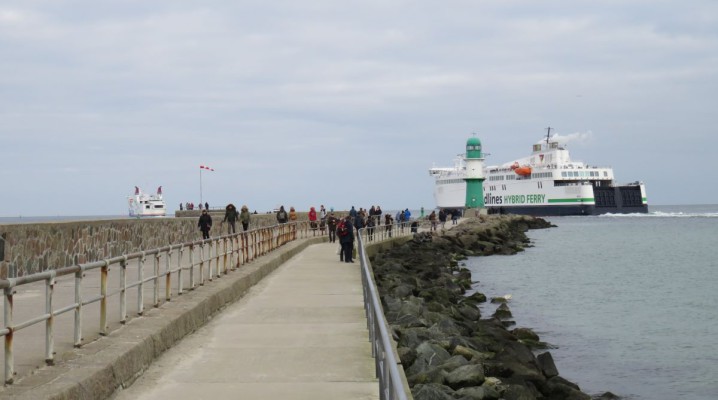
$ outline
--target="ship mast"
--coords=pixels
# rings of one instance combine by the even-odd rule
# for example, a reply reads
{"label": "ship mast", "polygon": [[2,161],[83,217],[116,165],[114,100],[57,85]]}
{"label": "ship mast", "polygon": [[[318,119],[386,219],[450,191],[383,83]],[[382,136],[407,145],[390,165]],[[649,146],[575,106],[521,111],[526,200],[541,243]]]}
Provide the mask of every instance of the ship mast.
{"label": "ship mast", "polygon": [[550,135],[551,127],[548,127],[547,130],[547,136],[546,141],[548,147],[549,144],[549,139]]}

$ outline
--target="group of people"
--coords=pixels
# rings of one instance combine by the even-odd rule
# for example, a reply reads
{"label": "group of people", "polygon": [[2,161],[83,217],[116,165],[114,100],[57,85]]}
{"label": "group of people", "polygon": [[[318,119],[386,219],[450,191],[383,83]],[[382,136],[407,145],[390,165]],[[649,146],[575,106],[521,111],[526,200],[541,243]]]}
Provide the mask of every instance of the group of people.
{"label": "group of people", "polygon": [[[187,202],[183,204],[181,203],[180,202],[179,207],[180,211],[185,210],[194,210],[195,206],[195,204],[191,202]],[[204,205],[204,210],[209,210],[209,206],[208,202],[205,202]],[[200,202],[198,206],[199,210],[203,209],[202,203]]]}
{"label": "group of people", "polygon": [[[360,229],[366,228],[367,240],[372,241],[376,226],[381,226],[383,217],[385,230],[390,238],[392,235],[392,229],[395,221],[402,232],[409,225],[412,232],[418,231],[418,221],[411,219],[412,215],[408,208],[397,212],[395,217],[388,213],[383,213],[380,206],[371,206],[368,210],[361,208],[357,211],[353,205],[346,217],[337,217],[333,210],[328,212],[322,204],[318,211],[312,206],[307,214],[311,229],[328,230],[329,243],[335,243],[338,237],[341,248],[340,255],[340,261],[349,263],[353,262],[353,248],[355,236],[354,229],[358,233]],[[248,230],[250,219],[250,213],[246,205],[242,206],[241,211],[237,211],[236,207],[230,203],[225,207],[225,215],[222,223],[227,222],[227,234],[236,233],[236,222],[239,221],[242,225],[244,232]],[[433,210],[428,217],[432,230],[436,230],[439,223],[443,229],[450,218],[455,225],[461,214],[460,210],[442,209],[437,213]],[[202,232],[203,239],[208,239],[210,230],[212,226],[212,219],[208,212],[208,204],[206,203],[198,222],[198,226]],[[287,212],[282,204],[276,214],[276,219],[279,224],[283,224],[296,221],[297,215],[295,208],[291,206]],[[187,207],[192,206],[190,202]]]}
{"label": "group of people", "polygon": [[451,219],[452,225],[456,225],[460,216],[461,216],[461,211],[457,209],[440,209],[437,217],[436,211],[432,211],[428,218],[431,224],[431,230],[436,231],[439,223],[441,224],[442,230],[445,226],[447,219]]}
{"label": "group of people", "polygon": [[[222,223],[227,223],[227,234],[231,234],[236,233],[236,222],[239,221],[242,225],[243,231],[247,231],[249,227],[251,215],[246,205],[242,206],[241,211],[237,210],[235,205],[231,203],[225,207],[225,215]],[[202,239],[209,239],[209,233],[212,227],[212,218],[208,211],[208,207],[205,207],[202,211],[197,224],[198,227],[202,233]]]}

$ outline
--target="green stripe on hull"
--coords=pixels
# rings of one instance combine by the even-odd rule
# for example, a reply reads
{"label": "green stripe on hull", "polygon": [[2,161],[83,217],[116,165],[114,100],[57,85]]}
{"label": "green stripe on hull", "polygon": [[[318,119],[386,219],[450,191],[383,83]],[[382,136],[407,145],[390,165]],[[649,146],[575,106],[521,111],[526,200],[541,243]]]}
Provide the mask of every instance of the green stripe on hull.
{"label": "green stripe on hull", "polygon": [[580,203],[591,202],[591,203],[595,202],[595,198],[574,198],[572,199],[550,199],[549,198],[548,203]]}

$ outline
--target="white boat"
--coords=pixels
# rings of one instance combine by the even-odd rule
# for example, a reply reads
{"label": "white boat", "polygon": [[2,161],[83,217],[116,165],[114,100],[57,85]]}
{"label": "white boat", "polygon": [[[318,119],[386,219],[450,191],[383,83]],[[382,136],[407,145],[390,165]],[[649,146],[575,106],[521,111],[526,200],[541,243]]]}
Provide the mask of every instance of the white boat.
{"label": "white boat", "polygon": [[148,194],[143,192],[139,187],[135,186],[135,191],[134,195],[128,197],[129,217],[164,216],[166,215],[166,206],[162,194],[162,186],[158,187],[156,194]]}
{"label": "white boat", "polygon": [[[523,214],[540,216],[593,215],[612,213],[648,213],[645,185],[639,181],[621,185],[615,185],[613,168],[593,166],[571,160],[565,138],[558,135],[550,136],[550,127],[547,136],[534,144],[531,155],[510,161],[502,165],[484,167],[485,179],[483,183],[484,204],[489,213]],[[461,155],[455,159],[454,167],[434,167],[428,171],[435,179],[434,197],[438,207],[444,209],[463,209],[466,201],[466,165]]]}

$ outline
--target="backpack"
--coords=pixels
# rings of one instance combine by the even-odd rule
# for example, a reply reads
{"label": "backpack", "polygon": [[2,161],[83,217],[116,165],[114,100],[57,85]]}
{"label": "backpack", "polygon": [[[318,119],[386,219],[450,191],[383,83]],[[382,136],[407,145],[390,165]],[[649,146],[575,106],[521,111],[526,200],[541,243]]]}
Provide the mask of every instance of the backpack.
{"label": "backpack", "polygon": [[349,233],[349,231],[345,223],[344,222],[340,222],[337,226],[337,235],[341,237],[347,236]]}

